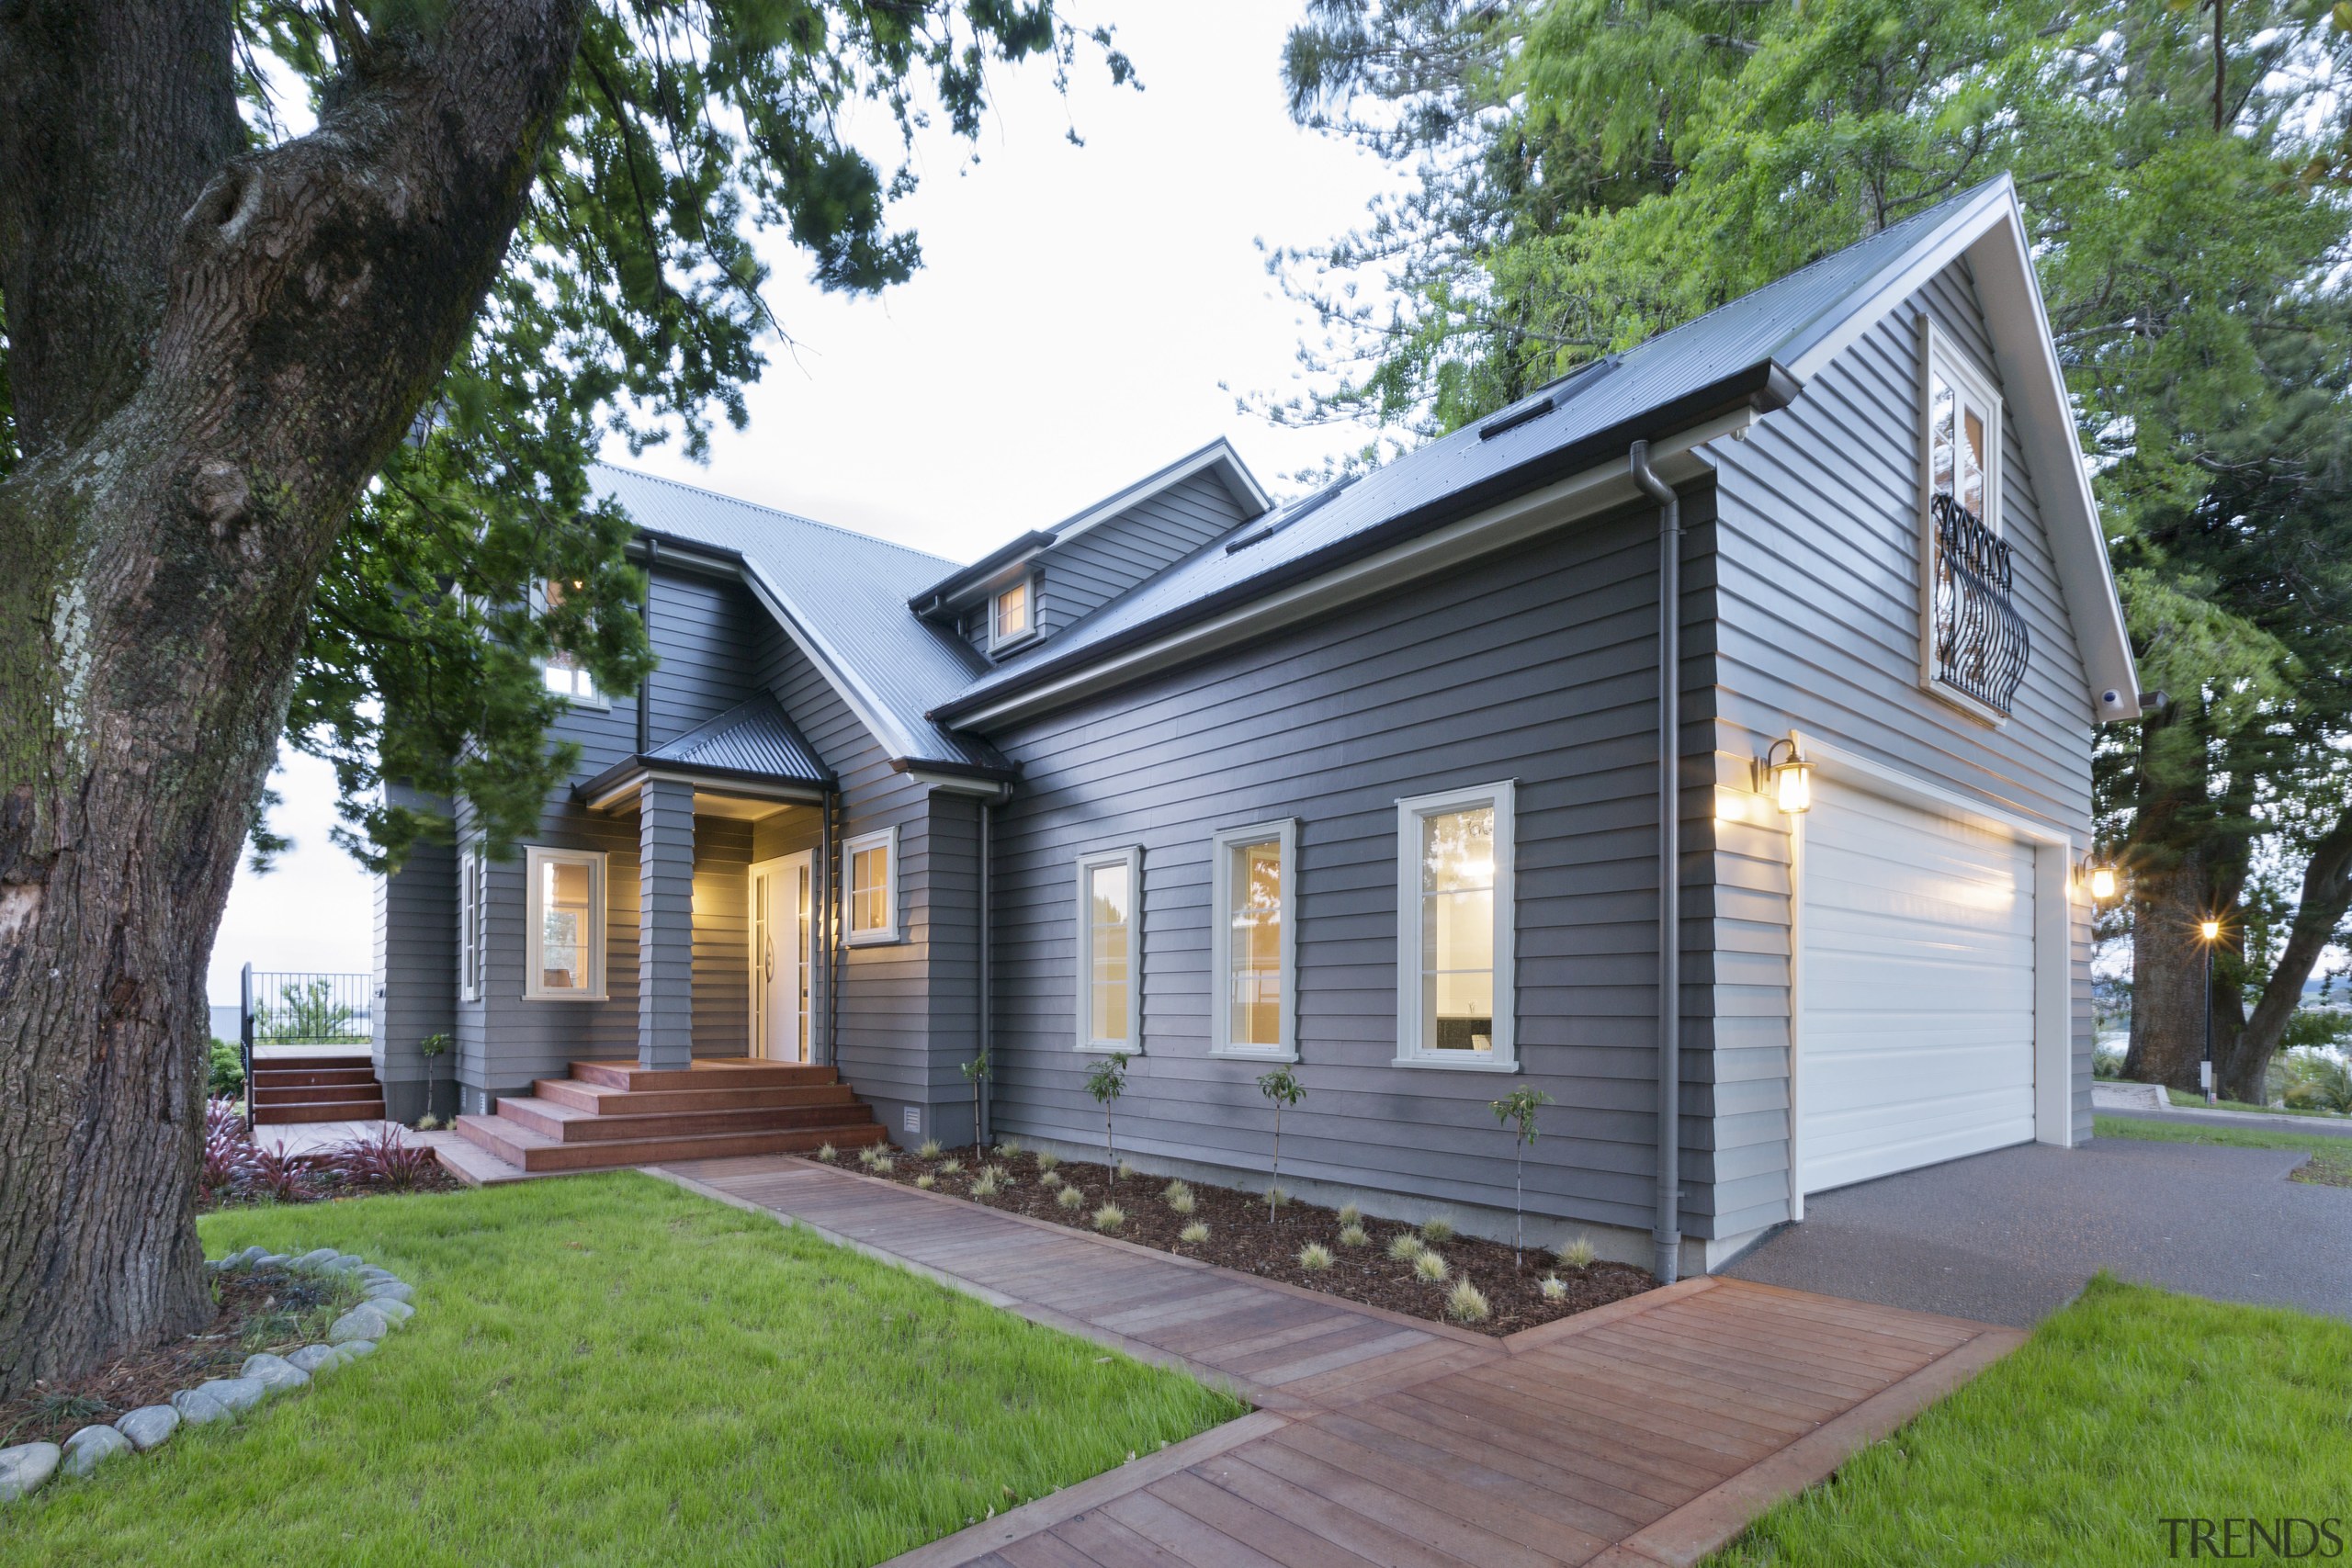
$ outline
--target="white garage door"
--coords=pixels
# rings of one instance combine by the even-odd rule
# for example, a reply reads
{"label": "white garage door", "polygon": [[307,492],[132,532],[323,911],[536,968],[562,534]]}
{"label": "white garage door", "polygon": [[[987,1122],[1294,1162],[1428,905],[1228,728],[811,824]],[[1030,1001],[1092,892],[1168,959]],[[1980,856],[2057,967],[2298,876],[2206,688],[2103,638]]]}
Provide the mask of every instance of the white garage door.
{"label": "white garage door", "polygon": [[2034,846],[1992,830],[1826,781],[1806,822],[1800,935],[1803,955],[1797,1096],[1801,1190],[1813,1192],[2034,1138]]}

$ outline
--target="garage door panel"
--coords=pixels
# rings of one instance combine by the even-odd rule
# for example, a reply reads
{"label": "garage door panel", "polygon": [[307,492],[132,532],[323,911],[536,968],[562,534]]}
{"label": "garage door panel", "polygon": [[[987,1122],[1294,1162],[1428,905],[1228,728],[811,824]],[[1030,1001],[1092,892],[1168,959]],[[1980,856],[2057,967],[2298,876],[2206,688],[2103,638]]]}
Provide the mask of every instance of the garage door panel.
{"label": "garage door panel", "polygon": [[2030,1139],[2034,1134],[2034,850],[2031,845],[1904,803],[1826,782],[1808,819],[1800,932],[1803,965],[1797,1094],[1802,1187],[1809,1192]]}

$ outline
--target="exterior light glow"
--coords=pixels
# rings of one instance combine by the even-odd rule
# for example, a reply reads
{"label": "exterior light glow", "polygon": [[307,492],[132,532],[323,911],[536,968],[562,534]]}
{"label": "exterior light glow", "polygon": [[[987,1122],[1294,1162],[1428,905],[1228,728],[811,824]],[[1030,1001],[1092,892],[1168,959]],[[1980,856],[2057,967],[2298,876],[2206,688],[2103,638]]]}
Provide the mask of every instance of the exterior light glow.
{"label": "exterior light glow", "polygon": [[2099,901],[2106,901],[2115,897],[2117,890],[2117,878],[2112,866],[2098,865],[2093,868],[2089,879],[2089,890],[2093,898]]}
{"label": "exterior light glow", "polygon": [[2205,942],[2210,942],[2217,941],[2221,933],[2221,925],[2219,921],[2210,919],[2201,922],[2199,927],[2200,936]]}
{"label": "exterior light glow", "polygon": [[1810,775],[1815,764],[1803,758],[1794,737],[1774,740],[1768,751],[1766,766],[1771,780],[1774,800],[1783,814],[1795,815],[1810,810],[1811,802]]}

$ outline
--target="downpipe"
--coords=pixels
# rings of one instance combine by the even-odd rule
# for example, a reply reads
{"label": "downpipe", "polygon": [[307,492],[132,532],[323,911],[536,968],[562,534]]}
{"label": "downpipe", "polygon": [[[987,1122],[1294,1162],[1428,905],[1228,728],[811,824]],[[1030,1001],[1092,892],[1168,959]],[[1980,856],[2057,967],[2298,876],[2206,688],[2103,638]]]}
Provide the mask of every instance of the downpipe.
{"label": "downpipe", "polygon": [[1659,948],[1657,1181],[1653,1273],[1662,1286],[1678,1279],[1681,1239],[1679,1229],[1679,555],[1682,532],[1678,492],[1657,476],[1649,462],[1649,442],[1634,441],[1629,450],[1630,474],[1644,492],[1659,502],[1658,814]]}

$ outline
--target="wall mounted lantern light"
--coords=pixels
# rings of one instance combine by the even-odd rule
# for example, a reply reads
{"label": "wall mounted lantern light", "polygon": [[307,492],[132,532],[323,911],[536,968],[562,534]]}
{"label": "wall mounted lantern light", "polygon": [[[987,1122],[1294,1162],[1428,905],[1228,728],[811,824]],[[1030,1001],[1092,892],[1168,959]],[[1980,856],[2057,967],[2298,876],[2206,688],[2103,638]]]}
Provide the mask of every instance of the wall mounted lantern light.
{"label": "wall mounted lantern light", "polygon": [[2111,864],[2086,855],[2078,868],[2078,883],[2094,901],[2104,903],[2115,897],[2119,890],[2119,879],[2115,869]]}
{"label": "wall mounted lantern light", "polygon": [[1765,765],[1778,809],[1792,816],[1809,810],[1812,803],[1811,776],[1815,764],[1804,757],[1793,736],[1774,740],[1768,750]]}

